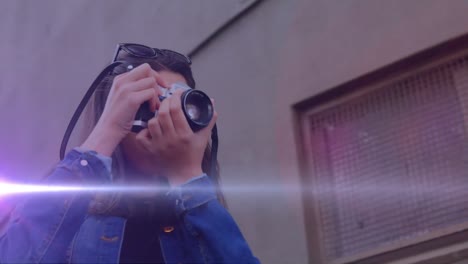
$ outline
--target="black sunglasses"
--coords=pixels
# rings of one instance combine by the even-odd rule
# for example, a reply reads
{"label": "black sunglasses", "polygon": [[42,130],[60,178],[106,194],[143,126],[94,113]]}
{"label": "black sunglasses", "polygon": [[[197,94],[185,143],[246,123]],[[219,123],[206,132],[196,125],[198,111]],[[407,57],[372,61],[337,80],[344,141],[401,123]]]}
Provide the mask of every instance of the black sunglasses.
{"label": "black sunglasses", "polygon": [[189,65],[193,64],[189,57],[180,53],[171,50],[163,49],[152,48],[144,45],[131,43],[122,43],[118,45],[116,51],[114,55],[113,62],[117,60],[120,51],[123,50],[129,54],[136,57],[145,58],[155,58],[159,56],[166,56],[169,54],[174,55],[175,58],[178,58]]}

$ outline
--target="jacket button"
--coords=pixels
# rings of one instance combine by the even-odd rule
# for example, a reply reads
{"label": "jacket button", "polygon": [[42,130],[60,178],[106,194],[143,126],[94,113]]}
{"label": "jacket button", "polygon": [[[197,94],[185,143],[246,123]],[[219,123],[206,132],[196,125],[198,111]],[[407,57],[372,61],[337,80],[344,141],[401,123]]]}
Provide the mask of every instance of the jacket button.
{"label": "jacket button", "polygon": [[163,228],[163,230],[165,233],[169,233],[173,231],[174,229],[174,227],[172,226],[167,226]]}
{"label": "jacket button", "polygon": [[83,166],[87,166],[88,165],[88,161],[83,159],[83,160],[80,161],[80,164]]}

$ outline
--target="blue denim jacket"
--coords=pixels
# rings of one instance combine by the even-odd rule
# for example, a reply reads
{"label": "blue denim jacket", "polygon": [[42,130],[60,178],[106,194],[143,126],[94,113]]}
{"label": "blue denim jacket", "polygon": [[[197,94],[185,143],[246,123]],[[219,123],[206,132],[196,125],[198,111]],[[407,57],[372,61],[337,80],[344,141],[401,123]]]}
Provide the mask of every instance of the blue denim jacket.
{"label": "blue denim jacket", "polygon": [[[88,208],[93,196],[93,192],[49,192],[38,194],[32,194],[13,211],[6,229],[0,236],[0,263],[118,263],[124,234],[126,219],[121,217],[92,215],[88,214]],[[259,263],[258,259],[254,257],[233,218],[217,200],[214,187],[205,174],[171,191],[167,195],[177,216],[176,224],[160,231],[159,236],[162,252],[166,263]],[[111,183],[111,176],[106,165],[95,152],[71,150],[47,179],[46,183],[52,185],[105,185]]]}

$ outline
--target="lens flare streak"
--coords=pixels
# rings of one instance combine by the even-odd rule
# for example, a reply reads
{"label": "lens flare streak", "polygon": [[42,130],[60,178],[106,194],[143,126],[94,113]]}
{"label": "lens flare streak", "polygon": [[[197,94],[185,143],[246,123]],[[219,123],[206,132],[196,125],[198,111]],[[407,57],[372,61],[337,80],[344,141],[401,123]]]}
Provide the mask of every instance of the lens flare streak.
{"label": "lens flare streak", "polygon": [[[136,193],[148,193],[162,191],[169,191],[172,189],[166,186],[136,185],[130,185],[121,186],[117,185],[97,186],[76,186],[54,185],[17,184],[19,183],[0,182],[0,196],[3,196],[16,194],[39,193],[77,192],[113,192]],[[275,185],[244,185],[234,185],[224,186],[221,188],[224,193],[247,194],[252,194],[256,195],[265,194],[276,194],[290,192],[288,193],[305,191],[299,187]],[[192,192],[200,192],[207,191],[207,188],[197,187],[192,187],[184,186],[182,190]]]}
{"label": "lens flare streak", "polygon": [[154,186],[72,186],[50,185],[44,185],[22,184],[0,182],[0,196],[10,195],[15,194],[38,193],[45,193],[68,192],[152,192],[164,189],[160,187]]}
{"label": "lens flare streak", "polygon": [[[387,185],[383,186],[373,185],[367,186],[363,185],[350,187],[343,187],[319,186],[309,187],[294,185],[268,184],[257,185],[251,184],[232,184],[230,185],[224,185],[220,188],[225,194],[240,195],[252,195],[256,196],[265,195],[298,194],[305,194],[325,197],[337,195],[338,193],[342,195],[347,194],[356,197],[360,197],[390,195],[405,195],[417,193],[421,195],[432,195],[446,193],[461,192],[460,186],[417,186]],[[17,194],[38,193],[78,192],[112,192],[135,193],[148,193],[164,191],[169,191],[172,189],[166,186],[146,185],[106,185],[90,186],[42,185],[26,184],[22,184],[7,182],[0,182],[0,196]],[[202,192],[207,191],[207,188],[183,186],[184,192]]]}

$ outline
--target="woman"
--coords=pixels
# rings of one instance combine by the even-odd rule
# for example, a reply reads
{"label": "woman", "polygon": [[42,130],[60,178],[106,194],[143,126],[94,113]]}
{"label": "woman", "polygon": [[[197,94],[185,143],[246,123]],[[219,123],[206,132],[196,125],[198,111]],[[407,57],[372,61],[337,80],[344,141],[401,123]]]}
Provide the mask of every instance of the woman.
{"label": "woman", "polygon": [[[49,184],[92,186],[118,186],[141,185],[160,187],[170,185],[169,191],[159,191],[140,193],[91,191],[41,194],[27,200],[13,212],[6,231],[0,236],[0,263],[55,263],[59,262],[80,263],[257,263],[240,231],[232,218],[222,205],[223,200],[217,184],[217,174],[209,177],[205,174],[210,166],[208,141],[217,116],[215,115],[207,127],[195,133],[190,128],[181,109],[181,91],[160,102],[158,98],[159,87],[168,88],[174,83],[183,82],[194,89],[195,85],[188,58],[171,51],[154,49],[158,56],[142,58],[129,46],[121,45],[115,58],[141,66],[114,78],[110,76],[97,88],[93,104],[88,110],[94,114],[94,120],[90,119],[93,129],[82,145],[70,151],[45,181]],[[132,122],[138,107],[148,101],[152,111],[157,110],[158,114],[148,122],[148,127],[137,134],[131,132]]]}

